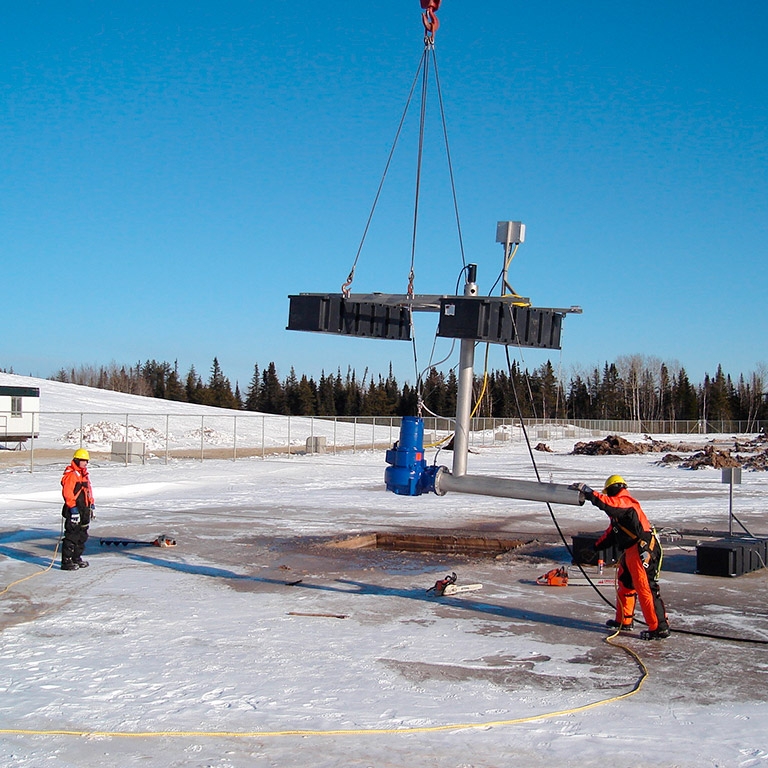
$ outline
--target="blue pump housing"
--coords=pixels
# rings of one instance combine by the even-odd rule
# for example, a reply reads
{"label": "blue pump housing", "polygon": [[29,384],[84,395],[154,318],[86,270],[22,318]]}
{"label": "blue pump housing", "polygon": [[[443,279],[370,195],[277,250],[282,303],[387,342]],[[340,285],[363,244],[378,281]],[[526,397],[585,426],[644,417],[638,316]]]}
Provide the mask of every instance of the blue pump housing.
{"label": "blue pump housing", "polygon": [[428,467],[424,457],[423,438],[424,428],[423,419],[419,417],[402,417],[399,440],[386,453],[386,462],[390,465],[385,471],[386,489],[397,494],[414,496],[434,490],[434,477],[438,468]]}

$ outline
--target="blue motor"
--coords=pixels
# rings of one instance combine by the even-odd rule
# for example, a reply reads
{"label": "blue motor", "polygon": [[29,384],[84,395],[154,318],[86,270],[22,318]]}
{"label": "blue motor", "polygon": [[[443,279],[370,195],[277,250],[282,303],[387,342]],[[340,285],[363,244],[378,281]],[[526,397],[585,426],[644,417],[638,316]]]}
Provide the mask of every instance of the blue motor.
{"label": "blue motor", "polygon": [[424,427],[422,417],[403,417],[400,432],[400,439],[386,453],[386,461],[390,465],[385,471],[386,489],[400,495],[408,495],[415,496],[434,489],[434,472],[430,471],[424,458],[423,437]]}

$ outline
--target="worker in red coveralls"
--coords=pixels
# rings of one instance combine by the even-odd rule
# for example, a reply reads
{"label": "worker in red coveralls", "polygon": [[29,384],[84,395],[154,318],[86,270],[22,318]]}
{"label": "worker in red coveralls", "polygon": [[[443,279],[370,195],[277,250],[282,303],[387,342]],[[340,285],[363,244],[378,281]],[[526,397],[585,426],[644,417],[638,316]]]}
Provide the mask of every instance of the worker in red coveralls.
{"label": "worker in red coveralls", "polygon": [[64,501],[62,512],[64,519],[64,534],[62,545],[61,570],[75,570],[87,567],[89,563],[81,558],[88,538],[88,527],[93,516],[95,508],[92,488],[88,472],[89,452],[81,448],[75,452],[71,463],[66,467],[61,482]]}
{"label": "worker in red coveralls", "polygon": [[670,634],[669,626],[658,583],[662,554],[660,542],[638,501],[629,494],[626,483],[620,475],[612,475],[607,479],[602,493],[595,491],[583,483],[574,483],[571,487],[581,492],[591,503],[604,511],[610,518],[610,525],[594,545],[596,551],[615,544],[622,553],[618,562],[616,618],[607,622],[607,626],[623,631],[632,630],[636,603],[638,599],[648,629],[640,633],[643,639],[651,640],[668,638]]}

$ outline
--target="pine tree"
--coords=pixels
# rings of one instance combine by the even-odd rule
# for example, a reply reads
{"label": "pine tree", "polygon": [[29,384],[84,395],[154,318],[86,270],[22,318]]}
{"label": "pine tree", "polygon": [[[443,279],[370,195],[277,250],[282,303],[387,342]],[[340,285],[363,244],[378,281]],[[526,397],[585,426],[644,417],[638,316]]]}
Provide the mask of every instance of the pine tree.
{"label": "pine tree", "polygon": [[698,400],[695,388],[691,384],[684,368],[681,368],[676,377],[673,377],[671,392],[671,398],[673,406],[674,418],[678,420],[699,420],[699,407]]}
{"label": "pine tree", "polygon": [[322,370],[321,375],[317,390],[317,414],[323,416],[337,416],[334,391],[334,376],[327,377]]}
{"label": "pine tree", "polygon": [[229,379],[224,375],[219,363],[218,359],[214,357],[208,384],[208,404],[222,408],[237,409],[237,404],[231,386]]}
{"label": "pine tree", "polygon": [[267,369],[263,372],[262,379],[262,384],[259,399],[259,410],[265,413],[269,413],[285,415],[287,411],[285,397],[285,393],[277,375],[276,367],[274,362],[269,362]]}
{"label": "pine tree", "polygon": [[178,371],[178,361],[175,361],[173,368],[170,372],[166,383],[165,394],[165,398],[169,400],[182,402],[186,400],[186,395],[185,390],[181,382]]}
{"label": "pine tree", "polygon": [[191,366],[186,378],[185,391],[187,401],[196,404],[207,404],[207,391],[203,384],[201,379],[197,373],[194,364]]}
{"label": "pine tree", "polygon": [[254,365],[254,370],[249,387],[246,393],[246,398],[244,406],[245,410],[252,411],[259,411],[259,405],[261,385],[260,374],[258,364]]}

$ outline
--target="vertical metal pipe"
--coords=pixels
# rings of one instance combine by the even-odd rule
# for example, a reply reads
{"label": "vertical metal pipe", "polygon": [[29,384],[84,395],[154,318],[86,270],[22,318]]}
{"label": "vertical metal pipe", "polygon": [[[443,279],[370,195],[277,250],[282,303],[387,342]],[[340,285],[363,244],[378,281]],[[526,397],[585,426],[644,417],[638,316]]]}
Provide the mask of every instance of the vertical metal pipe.
{"label": "vertical metal pipe", "polygon": [[[469,443],[469,435],[472,404],[473,374],[475,340],[471,339],[462,339],[460,346],[460,356],[458,382],[456,419],[453,452],[453,476],[458,477],[466,474]],[[477,268],[475,264],[470,264],[464,290],[464,296],[477,296],[476,272]]]}

